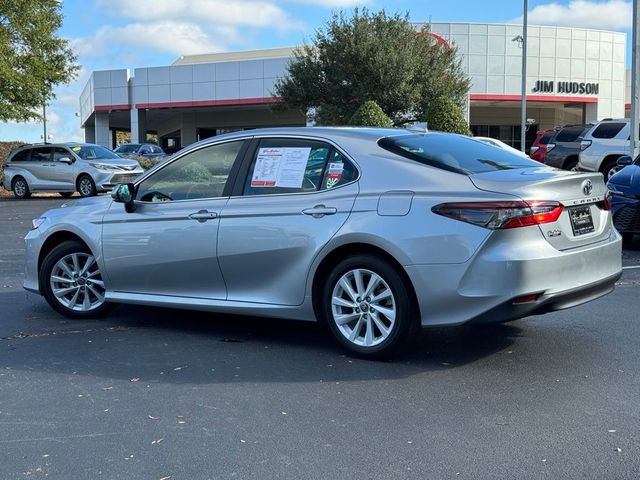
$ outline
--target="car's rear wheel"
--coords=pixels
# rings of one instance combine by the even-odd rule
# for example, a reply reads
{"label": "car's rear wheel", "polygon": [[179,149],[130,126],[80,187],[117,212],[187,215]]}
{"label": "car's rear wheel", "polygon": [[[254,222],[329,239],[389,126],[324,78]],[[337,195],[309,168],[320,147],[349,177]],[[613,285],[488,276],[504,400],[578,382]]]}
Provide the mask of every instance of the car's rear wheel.
{"label": "car's rear wheel", "polygon": [[623,168],[617,165],[617,159],[610,159],[603,165],[601,173],[604,175],[605,183],[614,175],[619,172]]}
{"label": "car's rear wheel", "polygon": [[97,316],[105,312],[111,305],[105,302],[105,288],[103,278],[95,258],[89,250],[83,243],[76,241],[65,241],[53,249],[45,258],[40,269],[39,280],[41,291],[47,301],[56,311],[70,318],[88,318]]}
{"label": "car's rear wheel", "polygon": [[572,157],[565,162],[564,169],[570,171],[574,171],[576,168],[578,164],[578,159]]}
{"label": "car's rear wheel", "polygon": [[75,192],[58,192],[60,196],[62,196],[64,198],[70,198],[73,194]]}
{"label": "car's rear wheel", "polygon": [[96,195],[97,191],[96,188],[95,183],[92,178],[88,175],[83,175],[78,178],[77,184],[77,189],[81,197],[87,197]]}
{"label": "car's rear wheel", "polygon": [[415,337],[414,333],[419,326],[419,320],[410,287],[402,276],[393,266],[376,256],[365,254],[347,258],[336,265],[327,278],[322,301],[322,311],[323,317],[338,342],[356,355],[367,358],[383,358],[398,354]]}
{"label": "car's rear wheel", "polygon": [[12,189],[16,198],[21,199],[26,199],[30,197],[31,193],[28,184],[25,179],[21,177],[16,177],[13,181]]}

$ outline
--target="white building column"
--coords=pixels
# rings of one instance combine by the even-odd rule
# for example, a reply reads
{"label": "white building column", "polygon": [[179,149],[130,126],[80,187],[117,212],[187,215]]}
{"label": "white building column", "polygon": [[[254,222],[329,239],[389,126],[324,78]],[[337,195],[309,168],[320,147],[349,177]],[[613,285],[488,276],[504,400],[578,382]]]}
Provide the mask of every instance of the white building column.
{"label": "white building column", "polygon": [[598,115],[598,103],[586,103],[584,108],[585,116],[585,123],[594,123],[599,120]]}
{"label": "white building column", "polygon": [[95,111],[95,143],[104,146],[108,148],[112,148],[112,138],[109,127],[109,113],[105,111]]}
{"label": "white building column", "polygon": [[140,110],[134,107],[130,110],[131,128],[131,143],[146,143],[147,125],[146,114],[146,110]]}

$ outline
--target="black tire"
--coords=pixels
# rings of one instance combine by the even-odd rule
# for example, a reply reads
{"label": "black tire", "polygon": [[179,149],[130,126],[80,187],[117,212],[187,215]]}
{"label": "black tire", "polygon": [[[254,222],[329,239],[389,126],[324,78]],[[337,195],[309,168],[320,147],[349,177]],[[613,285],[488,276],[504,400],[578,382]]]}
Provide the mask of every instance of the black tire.
{"label": "black tire", "polygon": [[564,165],[564,170],[572,171],[577,165],[578,163],[578,159],[572,158],[571,158],[567,160]]}
{"label": "black tire", "polygon": [[75,253],[91,254],[90,250],[85,244],[78,241],[70,240],[61,243],[52,250],[45,258],[40,268],[39,277],[40,291],[51,307],[59,313],[69,318],[78,319],[94,318],[104,314],[114,306],[108,303],[103,303],[99,306],[90,310],[84,311],[73,310],[63,305],[56,297],[53,292],[51,284],[51,277],[52,271],[58,261],[67,255]]}
{"label": "black tire", "polygon": [[605,183],[609,181],[610,177],[611,173],[610,175],[611,170],[615,168],[619,170],[617,166],[617,158],[613,159],[611,159],[606,161],[603,165],[601,169],[601,173],[603,174]]}
{"label": "black tire", "polygon": [[94,180],[92,179],[90,175],[84,174],[78,177],[77,182],[77,190],[81,197],[86,197],[95,196],[97,193],[97,191]]}
{"label": "black tire", "polygon": [[58,192],[60,196],[62,196],[64,198],[69,198],[75,193],[73,192]]}
{"label": "black tire", "polygon": [[26,199],[30,198],[31,194],[28,184],[23,177],[15,177],[12,182],[12,189],[16,198],[21,199]]}
{"label": "black tire", "polygon": [[[352,353],[362,358],[373,359],[389,358],[397,355],[408,349],[412,341],[416,339],[420,324],[420,320],[416,303],[412,294],[412,287],[399,271],[386,261],[371,254],[361,254],[344,259],[335,266],[327,277],[322,293],[321,312],[322,321],[326,323],[329,329],[340,344]],[[395,305],[395,321],[390,327],[388,335],[379,344],[368,346],[358,345],[347,338],[335,321],[332,306],[333,292],[341,278],[357,269],[367,270],[381,277],[391,291]],[[366,301],[367,309],[374,307],[378,310],[375,314],[377,319],[385,319],[377,304],[372,301],[370,305]],[[359,331],[366,330],[368,326],[374,324],[372,318],[362,322],[368,322],[361,326]],[[353,326],[343,325],[353,331],[358,329],[357,324],[363,318],[353,321]],[[371,328],[383,338],[382,331],[376,326]],[[352,310],[350,314],[366,316],[349,307],[344,307]],[[364,279],[366,287],[371,277]],[[367,310],[356,310],[361,313]]]}

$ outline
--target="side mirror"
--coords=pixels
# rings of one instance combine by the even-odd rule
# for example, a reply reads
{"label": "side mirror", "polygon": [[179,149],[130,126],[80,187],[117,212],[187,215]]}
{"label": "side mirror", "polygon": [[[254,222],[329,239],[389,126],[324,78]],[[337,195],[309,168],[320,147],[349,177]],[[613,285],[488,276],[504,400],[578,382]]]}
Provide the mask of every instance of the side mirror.
{"label": "side mirror", "polygon": [[58,159],[58,162],[70,165],[74,162],[74,160],[68,157],[62,157]]}
{"label": "side mirror", "polygon": [[632,164],[633,162],[632,158],[629,156],[625,155],[618,158],[617,163],[617,165],[622,167],[627,166]]}
{"label": "side mirror", "polygon": [[111,195],[114,201],[118,203],[124,203],[126,213],[132,213],[135,209],[135,187],[133,183],[127,183],[125,184],[119,184],[114,187],[112,191]]}

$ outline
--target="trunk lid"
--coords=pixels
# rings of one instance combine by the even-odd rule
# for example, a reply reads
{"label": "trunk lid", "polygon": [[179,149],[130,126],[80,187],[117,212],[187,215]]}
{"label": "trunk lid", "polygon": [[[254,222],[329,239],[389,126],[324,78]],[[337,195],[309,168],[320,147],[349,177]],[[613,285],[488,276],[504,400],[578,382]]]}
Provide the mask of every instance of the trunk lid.
{"label": "trunk lid", "polygon": [[469,178],[477,188],[484,191],[514,195],[525,201],[536,200],[557,201],[563,205],[564,209],[557,221],[538,225],[540,232],[553,247],[559,250],[566,250],[583,246],[602,241],[609,237],[612,227],[610,211],[602,209],[607,190],[602,174],[565,171],[546,167],[536,168],[512,169],[473,174]]}

